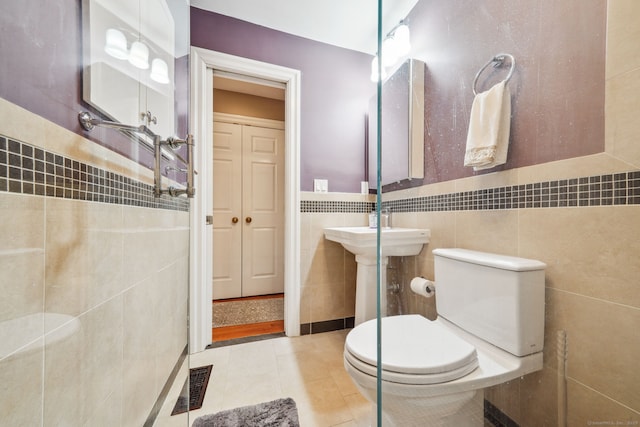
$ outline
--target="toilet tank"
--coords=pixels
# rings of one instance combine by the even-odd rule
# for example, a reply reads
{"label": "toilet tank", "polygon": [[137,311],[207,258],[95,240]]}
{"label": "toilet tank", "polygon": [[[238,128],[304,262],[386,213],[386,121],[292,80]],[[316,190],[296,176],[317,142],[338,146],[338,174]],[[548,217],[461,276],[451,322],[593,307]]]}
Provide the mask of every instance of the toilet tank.
{"label": "toilet tank", "polygon": [[435,249],[433,252],[435,264],[436,304],[438,315],[480,338],[517,356],[523,356],[542,351],[544,338],[544,320],[545,264],[540,261],[461,249]]}

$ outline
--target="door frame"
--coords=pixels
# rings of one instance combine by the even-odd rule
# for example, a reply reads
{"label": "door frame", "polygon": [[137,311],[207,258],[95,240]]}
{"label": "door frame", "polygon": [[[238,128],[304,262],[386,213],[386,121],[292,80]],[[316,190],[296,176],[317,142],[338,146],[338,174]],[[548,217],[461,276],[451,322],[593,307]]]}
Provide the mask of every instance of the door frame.
{"label": "door frame", "polygon": [[212,241],[206,221],[206,216],[211,214],[213,209],[212,195],[206,191],[212,178],[211,162],[212,154],[213,98],[213,69],[282,83],[286,85],[285,93],[285,172],[284,189],[285,195],[284,266],[284,314],[285,332],[287,336],[300,336],[300,234],[300,104],[301,72],[294,69],[191,46],[190,57],[191,70],[190,113],[190,128],[195,140],[194,157],[196,196],[191,200],[190,219],[190,254],[189,271],[190,275],[189,312],[189,343],[190,353],[202,352],[211,342],[212,308]]}

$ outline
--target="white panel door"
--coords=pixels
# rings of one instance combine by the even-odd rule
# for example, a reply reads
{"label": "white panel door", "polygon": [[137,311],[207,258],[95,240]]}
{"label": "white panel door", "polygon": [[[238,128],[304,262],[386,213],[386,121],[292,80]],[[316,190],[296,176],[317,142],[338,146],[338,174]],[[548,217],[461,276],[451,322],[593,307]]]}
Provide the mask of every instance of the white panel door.
{"label": "white panel door", "polygon": [[213,179],[213,299],[220,299],[277,293],[284,292],[284,131],[280,130],[218,122],[214,122]]}
{"label": "white panel door", "polygon": [[242,295],[247,296],[280,293],[284,291],[284,151],[284,131],[248,126],[243,128],[243,211],[244,215],[243,234],[243,276]]}
{"label": "white panel door", "polygon": [[237,297],[241,296],[242,286],[242,196],[242,127],[235,124],[222,123],[214,122],[213,131],[213,242],[213,299],[221,299]]}

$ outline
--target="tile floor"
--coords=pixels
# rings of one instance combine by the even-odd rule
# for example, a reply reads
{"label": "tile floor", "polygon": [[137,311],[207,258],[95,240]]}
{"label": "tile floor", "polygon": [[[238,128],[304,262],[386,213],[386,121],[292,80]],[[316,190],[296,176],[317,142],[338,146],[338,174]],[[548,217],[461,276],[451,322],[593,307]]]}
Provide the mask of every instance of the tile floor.
{"label": "tile floor", "polygon": [[199,416],[233,408],[291,396],[296,401],[301,427],[338,427],[369,426],[370,404],[361,396],[343,367],[342,355],[346,330],[297,337],[284,337],[211,349],[191,356],[191,367],[213,364],[213,370],[201,410],[191,411],[189,417],[191,422]]}
{"label": "tile floor", "polygon": [[[342,356],[345,337],[350,330],[332,332],[294,337],[282,337],[210,349],[190,356],[190,367],[196,367],[212,364],[213,368],[202,408],[183,416],[169,416],[181,387],[174,386],[166,401],[171,403],[161,410],[154,426],[161,427],[189,427],[197,417],[236,407],[250,405],[285,397],[293,397],[297,406],[301,427],[371,427],[372,406],[359,392],[344,369]],[[484,427],[494,426],[485,420]]]}

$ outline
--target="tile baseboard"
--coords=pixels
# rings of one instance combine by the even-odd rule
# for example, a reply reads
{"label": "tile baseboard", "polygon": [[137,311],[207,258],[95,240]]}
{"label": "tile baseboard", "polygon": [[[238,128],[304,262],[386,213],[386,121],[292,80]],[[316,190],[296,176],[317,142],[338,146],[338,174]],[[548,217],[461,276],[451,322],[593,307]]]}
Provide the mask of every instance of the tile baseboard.
{"label": "tile baseboard", "polygon": [[484,415],[486,422],[495,427],[520,427],[517,423],[486,399],[484,401]]}
{"label": "tile baseboard", "polygon": [[300,335],[306,335],[320,333],[352,328],[354,327],[355,319],[354,317],[348,317],[346,318],[338,319],[316,322],[309,323],[305,323],[300,325]]}

